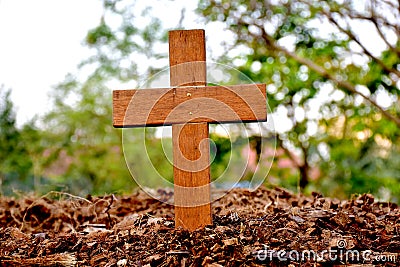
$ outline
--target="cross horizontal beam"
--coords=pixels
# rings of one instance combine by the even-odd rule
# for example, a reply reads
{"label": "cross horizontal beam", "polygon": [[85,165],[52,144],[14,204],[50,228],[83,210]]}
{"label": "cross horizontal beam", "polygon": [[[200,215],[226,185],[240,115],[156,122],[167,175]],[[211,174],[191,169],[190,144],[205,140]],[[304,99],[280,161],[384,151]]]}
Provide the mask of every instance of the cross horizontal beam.
{"label": "cross horizontal beam", "polygon": [[266,121],[267,117],[266,102],[266,89],[265,84],[249,84],[247,85],[221,86],[193,86],[170,88],[127,90],[117,90],[113,91],[113,125],[118,128],[127,127],[159,126],[185,123],[189,122],[194,123],[204,122],[211,123],[226,123],[237,122]]}

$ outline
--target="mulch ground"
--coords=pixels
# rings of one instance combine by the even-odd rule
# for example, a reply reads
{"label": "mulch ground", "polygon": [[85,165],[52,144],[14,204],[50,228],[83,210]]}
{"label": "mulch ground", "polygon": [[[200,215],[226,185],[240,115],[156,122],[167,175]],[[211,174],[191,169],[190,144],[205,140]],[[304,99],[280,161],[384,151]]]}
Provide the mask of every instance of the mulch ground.
{"label": "mulch ground", "polygon": [[[0,266],[183,266],[343,266],[400,266],[400,210],[396,204],[376,202],[372,195],[366,194],[344,201],[326,198],[318,194],[306,196],[291,193],[285,190],[261,188],[253,192],[240,189],[235,189],[213,204],[213,225],[191,232],[174,228],[173,207],[153,199],[139,191],[129,196],[77,197],[63,193],[52,192],[42,197],[25,196],[19,199],[0,197]],[[158,190],[165,198],[172,197],[169,192]]]}

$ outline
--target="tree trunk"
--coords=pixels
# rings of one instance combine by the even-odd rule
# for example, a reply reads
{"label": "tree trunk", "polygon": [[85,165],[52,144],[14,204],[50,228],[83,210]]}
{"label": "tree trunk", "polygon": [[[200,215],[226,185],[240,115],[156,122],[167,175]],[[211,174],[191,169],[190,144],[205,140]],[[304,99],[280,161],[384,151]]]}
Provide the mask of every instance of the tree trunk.
{"label": "tree trunk", "polygon": [[308,185],[309,181],[309,167],[306,161],[305,162],[303,165],[299,166],[300,180],[299,184],[301,189],[303,189]]}

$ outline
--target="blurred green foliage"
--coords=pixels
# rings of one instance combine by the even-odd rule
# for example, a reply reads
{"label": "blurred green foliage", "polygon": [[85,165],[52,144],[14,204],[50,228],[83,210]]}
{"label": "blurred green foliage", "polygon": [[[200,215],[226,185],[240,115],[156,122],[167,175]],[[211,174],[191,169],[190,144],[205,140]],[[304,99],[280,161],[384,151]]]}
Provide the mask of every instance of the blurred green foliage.
{"label": "blurred green foliage", "polygon": [[[273,113],[284,113],[291,127],[278,131],[278,146],[276,162],[270,173],[270,181],[294,188],[293,180],[306,191],[319,190],[328,195],[344,197],[354,193],[371,192],[386,199],[398,200],[400,189],[399,141],[400,129],[399,81],[400,77],[399,3],[394,1],[284,1],[215,1],[201,0],[197,11],[203,15],[207,23],[223,23],[235,39],[226,46],[227,52],[220,60],[224,62],[242,62],[237,65],[239,70],[254,81],[267,83],[268,101]],[[371,45],[371,39],[365,35],[366,28],[375,35],[374,42],[385,45],[382,51]],[[286,158],[293,163],[293,168],[279,168],[279,162]],[[377,101],[383,95],[387,96],[388,102],[384,103]]]}
{"label": "blurred green foliage", "polygon": [[21,131],[16,128],[16,119],[12,103],[10,99],[11,90],[6,90],[3,86],[0,89],[0,99],[4,99],[0,105],[0,182],[5,186],[16,184],[22,184],[28,182],[31,172],[32,174],[33,163],[28,154],[28,149],[25,135],[29,130],[27,126]]}
{"label": "blurred green foliage", "polygon": [[[294,190],[301,188],[305,193],[318,190],[329,196],[346,197],[354,193],[370,192],[385,200],[398,201],[400,196],[400,127],[399,82],[400,78],[399,3],[391,1],[315,1],[311,0],[283,1],[251,1],[199,0],[197,13],[207,25],[222,23],[233,40],[225,42],[225,52],[218,58],[218,62],[236,66],[241,73],[230,72],[229,84],[251,81],[267,83],[268,104],[277,129],[267,129],[267,135],[250,137],[250,144],[258,160],[267,149],[274,149],[270,138],[277,137],[277,148],[271,169],[265,183],[284,186]],[[11,193],[12,189],[44,191],[58,189],[79,194],[117,192],[128,192],[135,186],[126,164],[139,172],[134,175],[146,178],[146,184],[155,187],[162,186],[145,163],[148,155],[157,172],[172,182],[172,166],[161,150],[172,150],[157,138],[157,129],[148,129],[145,140],[137,139],[134,129],[124,129],[124,146],[122,146],[122,130],[112,128],[111,88],[116,81],[125,83],[127,88],[144,87],[148,78],[167,66],[167,51],[159,48],[167,43],[168,29],[149,6],[143,6],[132,0],[106,0],[104,4],[104,13],[98,26],[88,32],[84,43],[95,52],[91,57],[82,61],[77,74],[70,74],[54,88],[52,96],[53,107],[51,112],[18,128],[8,90],[1,88],[0,117],[0,176],[2,193]],[[224,173],[229,161],[235,167],[244,156],[242,149],[245,143],[240,135],[234,139],[239,149],[231,150],[232,144],[224,135],[212,134],[211,156],[214,160],[211,167],[214,180]],[[383,49],[377,53],[371,50],[360,23],[367,25],[375,32],[376,40],[384,44]],[[253,170],[249,168],[241,175],[248,180]],[[141,150],[144,140],[148,151]],[[270,145],[261,149],[262,142]],[[127,164],[124,159],[124,151],[127,156]],[[175,24],[181,25],[182,18]]]}

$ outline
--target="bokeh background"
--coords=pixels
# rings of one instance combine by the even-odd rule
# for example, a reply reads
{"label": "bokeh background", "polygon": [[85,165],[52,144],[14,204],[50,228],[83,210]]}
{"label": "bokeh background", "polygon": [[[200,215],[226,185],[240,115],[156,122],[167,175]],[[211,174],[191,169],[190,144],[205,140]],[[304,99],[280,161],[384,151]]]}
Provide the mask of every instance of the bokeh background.
{"label": "bokeh background", "polygon": [[[264,182],[267,186],[282,186],[294,191],[308,193],[318,191],[330,197],[346,198],[356,194],[370,192],[383,201],[400,201],[400,12],[399,2],[392,0],[371,0],[315,1],[311,0],[219,1],[163,1],[105,0],[96,2],[96,7],[91,10],[97,16],[88,24],[77,0],[72,2],[75,6],[69,17],[70,24],[85,21],[82,25],[91,26],[75,45],[84,47],[76,56],[72,48],[57,52],[70,57],[77,57],[78,62],[50,87],[44,89],[49,95],[45,102],[37,101],[30,88],[24,88],[25,99],[22,106],[44,106],[38,114],[21,115],[15,104],[18,95],[8,77],[13,69],[19,70],[17,80],[29,81],[30,68],[23,68],[26,51],[36,53],[28,46],[19,46],[21,41],[16,36],[22,35],[27,43],[40,47],[55,38],[62,38],[63,28],[43,34],[33,31],[24,31],[23,27],[6,31],[8,20],[0,20],[3,31],[0,47],[2,58],[11,51],[20,55],[16,61],[0,68],[0,193],[6,195],[32,191],[41,194],[54,189],[80,195],[114,193],[128,193],[137,186],[127,168],[122,149],[122,130],[112,128],[111,89],[131,89],[148,86],[148,79],[168,66],[168,30],[202,28],[206,29],[208,61],[221,63],[236,69],[222,74],[220,84],[236,84],[251,81],[267,84],[268,104],[271,110],[269,116],[274,123],[261,134],[256,132],[249,137],[243,134],[233,125],[227,127],[234,141],[214,125],[211,137],[214,143],[212,170],[214,180],[222,172],[230,160],[237,161],[250,158],[249,166],[243,174],[241,185],[245,186],[257,163],[273,164]],[[172,180],[172,166],[165,158],[159,131],[150,127],[146,133],[145,141],[155,166],[168,179]],[[143,140],[130,138],[129,152],[139,158],[144,154],[135,143]],[[141,173],[155,189],[159,186],[146,166],[141,167]],[[31,68],[40,67],[40,58],[46,51],[36,54],[37,62],[27,61]],[[35,12],[35,5],[28,9],[21,0],[21,12]],[[60,60],[49,67],[56,70],[64,61]],[[51,14],[53,6],[49,5],[44,12]],[[22,25],[31,23],[21,15]],[[0,10],[9,3],[3,0],[0,4]],[[42,25],[53,24],[51,18]]]}

